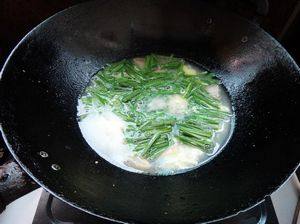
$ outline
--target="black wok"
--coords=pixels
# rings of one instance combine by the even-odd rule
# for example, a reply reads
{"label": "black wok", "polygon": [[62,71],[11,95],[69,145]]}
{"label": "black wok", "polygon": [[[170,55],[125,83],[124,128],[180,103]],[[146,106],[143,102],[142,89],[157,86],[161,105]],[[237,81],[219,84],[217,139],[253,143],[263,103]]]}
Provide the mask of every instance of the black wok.
{"label": "black wok", "polygon": [[[1,72],[0,93],[0,103],[2,133],[11,152],[24,170],[39,184],[56,196],[78,208],[97,216],[126,222],[147,223],[190,223],[211,221],[235,214],[254,205],[279,187],[298,166],[300,157],[299,116],[300,71],[294,61],[278,42],[258,27],[239,17],[212,7],[199,1],[149,0],[114,0],[84,3],[63,11],[48,19],[26,35],[10,55]],[[95,72],[107,63],[151,53],[167,55],[173,54],[196,62],[207,69],[215,72],[229,93],[235,114],[235,126],[230,140],[221,152],[211,161],[191,171],[171,176],[150,176],[128,172],[112,165],[97,155],[83,139],[76,120],[76,106],[78,97],[82,92]],[[40,154],[41,150],[47,152],[49,156],[44,158]]]}

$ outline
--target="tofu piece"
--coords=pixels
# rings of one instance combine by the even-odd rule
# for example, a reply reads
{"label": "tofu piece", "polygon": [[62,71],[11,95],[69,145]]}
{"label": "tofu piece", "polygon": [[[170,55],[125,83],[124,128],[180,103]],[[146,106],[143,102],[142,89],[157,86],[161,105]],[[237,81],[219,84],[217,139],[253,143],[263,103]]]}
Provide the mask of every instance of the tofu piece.
{"label": "tofu piece", "polygon": [[144,68],[145,66],[145,59],[144,58],[140,58],[138,57],[133,59],[134,64],[138,66],[140,68]]}
{"label": "tofu piece", "polygon": [[213,97],[218,99],[222,98],[221,97],[220,87],[217,85],[210,85],[206,87],[207,92]]}
{"label": "tofu piece", "polygon": [[175,94],[168,97],[168,109],[169,113],[176,115],[182,115],[186,112],[188,107],[188,103],[186,99],[181,96],[177,94]]}
{"label": "tofu piece", "polygon": [[149,171],[151,167],[151,166],[150,162],[145,159],[135,156],[128,159],[129,160],[124,161],[124,164],[135,169],[145,171]]}
{"label": "tofu piece", "polygon": [[188,65],[184,65],[183,68],[183,70],[185,74],[190,76],[194,76],[198,74],[198,71],[194,68]]}

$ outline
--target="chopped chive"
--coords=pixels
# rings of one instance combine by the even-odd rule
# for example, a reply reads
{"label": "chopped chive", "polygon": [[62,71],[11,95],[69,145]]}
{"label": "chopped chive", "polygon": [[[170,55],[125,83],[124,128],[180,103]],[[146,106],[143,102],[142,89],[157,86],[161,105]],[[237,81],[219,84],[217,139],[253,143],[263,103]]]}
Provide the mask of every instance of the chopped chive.
{"label": "chopped chive", "polygon": [[140,89],[136,90],[135,90],[129,94],[125,96],[122,100],[124,102],[128,102],[129,101],[142,92],[142,90]]}
{"label": "chopped chive", "polygon": [[[134,152],[146,159],[153,160],[160,156],[164,151],[174,143],[174,138],[185,144],[194,146],[205,152],[209,153],[214,144],[212,140],[215,132],[220,129],[220,124],[226,119],[231,116],[229,112],[223,111],[220,100],[213,97],[207,92],[206,87],[213,84],[219,84],[219,80],[215,78],[215,74],[207,71],[195,71],[191,75],[185,67],[187,64],[180,58],[160,56],[152,54],[145,57],[143,66],[139,66],[131,60],[124,60],[108,65],[99,71],[92,80],[90,85],[86,90],[86,95],[81,96],[81,100],[86,110],[98,108],[105,106],[112,108],[113,112],[128,123],[127,128],[124,130],[125,140],[130,146]],[[179,116],[170,113],[168,107],[154,111],[149,111],[146,103],[151,101],[154,97],[165,97],[173,94],[177,94],[182,96],[188,103],[188,109],[186,114]],[[87,113],[79,117],[79,120],[85,119]]]}
{"label": "chopped chive", "polygon": [[191,92],[192,92],[193,86],[191,82],[190,82],[186,88],[184,92],[184,95],[182,95],[186,98],[188,98],[189,97]]}
{"label": "chopped chive", "polygon": [[208,138],[209,139],[211,138],[213,134],[212,131],[208,131],[202,130],[200,128],[190,125],[184,126],[186,125],[180,124],[182,125],[177,125],[179,126],[179,130],[192,135],[195,137],[199,136]]}
{"label": "chopped chive", "polygon": [[189,137],[181,135],[182,136],[179,136],[175,137],[183,143],[188,144],[186,145],[191,145],[196,147],[200,150],[204,152],[209,153],[210,151],[209,149],[211,145],[206,142],[200,140],[192,137]]}
{"label": "chopped chive", "polygon": [[159,132],[157,132],[157,134],[156,132],[150,140],[145,149],[146,152],[149,148],[150,150],[150,148],[159,137],[160,137],[161,133]]}
{"label": "chopped chive", "polygon": [[110,65],[109,65],[107,70],[111,72],[112,73],[120,72],[124,67],[125,65],[126,60],[122,60],[122,61],[114,63]]}
{"label": "chopped chive", "polygon": [[157,68],[158,64],[158,60],[156,56],[153,54],[146,56],[145,59],[145,69],[148,71],[150,71],[156,68]]}

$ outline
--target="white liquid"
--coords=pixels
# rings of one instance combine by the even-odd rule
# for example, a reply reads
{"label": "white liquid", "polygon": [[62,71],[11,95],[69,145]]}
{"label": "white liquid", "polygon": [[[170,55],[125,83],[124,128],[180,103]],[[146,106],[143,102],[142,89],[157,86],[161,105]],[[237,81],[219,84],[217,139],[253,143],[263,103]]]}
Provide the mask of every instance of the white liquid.
{"label": "white liquid", "polygon": [[[126,129],[127,123],[111,111],[110,107],[103,107],[100,112],[98,108],[90,109],[88,113],[85,110],[83,105],[79,99],[78,108],[78,116],[87,113],[88,115],[79,122],[79,126],[86,141],[97,154],[109,162],[123,169],[134,172],[142,173],[171,174],[181,170],[189,169],[199,165],[203,162],[206,161],[209,156],[197,148],[177,142],[174,138],[175,144],[170,146],[166,151],[161,154],[155,161],[151,162],[137,156],[134,153],[125,142],[124,130]],[[158,110],[167,108],[170,113],[176,114],[179,116],[186,111],[188,105],[186,100],[179,95],[173,95],[161,97],[157,97],[151,100],[148,105],[148,110]],[[227,121],[223,122],[222,127],[215,135],[213,139],[215,143],[214,151],[212,154],[216,153],[227,138],[228,134],[229,134],[231,123],[229,118]],[[224,106],[229,110],[229,101],[225,94],[224,90],[215,85],[214,90],[220,94],[211,94],[214,96],[219,98]]]}
{"label": "white liquid", "polygon": [[177,170],[186,169],[196,166],[202,158],[207,155],[197,148],[182,144],[177,142],[164,152],[158,159],[151,163],[146,160],[136,156],[124,141],[125,140],[124,131],[126,127],[126,122],[109,110],[107,110],[100,113],[91,113],[79,122],[79,126],[83,135],[83,136],[90,146],[94,149],[96,153],[109,162],[125,170],[137,172],[148,172],[152,173],[156,172],[161,173],[169,173]]}
{"label": "white liquid", "polygon": [[125,129],[127,124],[120,118],[112,112],[108,108],[101,112],[96,112],[90,113],[83,119],[79,122],[79,126],[81,130],[83,136],[88,143],[95,152],[103,158],[113,164],[126,170],[132,171],[139,172],[139,171],[131,167],[125,165],[123,161],[135,155],[133,153],[124,142],[124,136],[123,132]]}

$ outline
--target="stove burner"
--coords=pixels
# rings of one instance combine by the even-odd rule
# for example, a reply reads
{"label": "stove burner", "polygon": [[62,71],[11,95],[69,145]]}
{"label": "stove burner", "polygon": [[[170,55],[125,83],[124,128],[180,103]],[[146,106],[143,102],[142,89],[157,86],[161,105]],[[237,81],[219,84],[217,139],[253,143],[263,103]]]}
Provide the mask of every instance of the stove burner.
{"label": "stove burner", "polygon": [[[99,218],[86,213],[71,206],[54,197],[50,194],[43,190],[34,219],[32,224],[114,224],[115,222],[110,221]],[[268,197],[265,201],[247,211],[242,212],[235,216],[224,220],[212,223],[210,224],[279,224],[270,198]]]}

